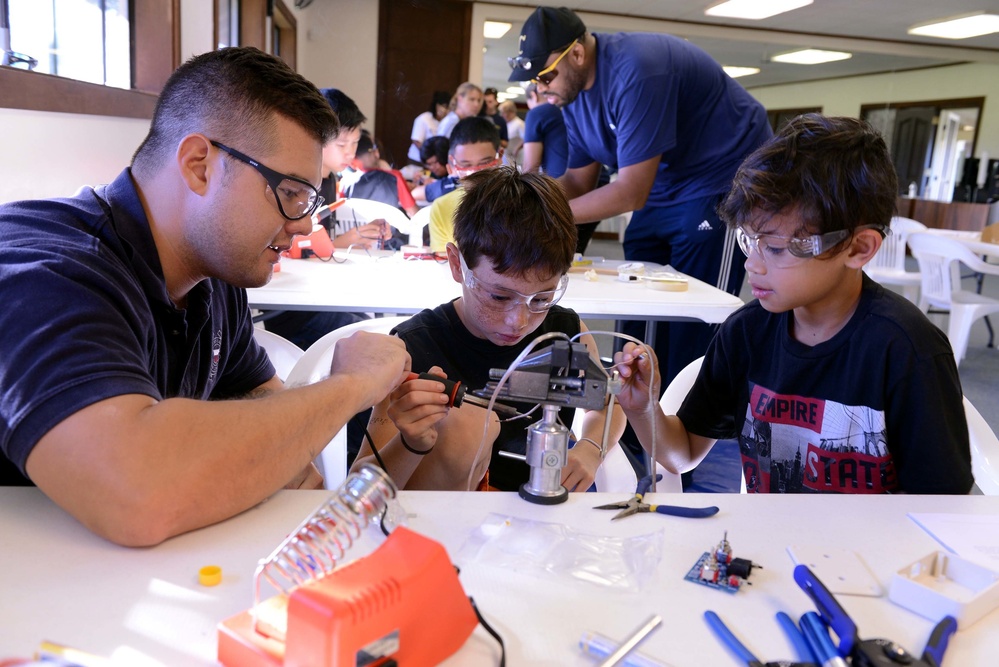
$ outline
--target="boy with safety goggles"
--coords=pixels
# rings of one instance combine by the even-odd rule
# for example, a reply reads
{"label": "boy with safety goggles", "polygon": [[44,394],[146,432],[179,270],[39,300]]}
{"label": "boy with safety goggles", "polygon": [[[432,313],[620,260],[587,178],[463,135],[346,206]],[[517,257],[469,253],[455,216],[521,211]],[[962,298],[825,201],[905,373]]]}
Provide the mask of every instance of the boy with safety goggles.
{"label": "boy with safety goggles", "polygon": [[[500,167],[468,175],[463,181],[463,197],[454,216],[454,241],[445,245],[452,278],[463,287],[461,296],[432,310],[424,310],[393,331],[404,341],[413,359],[412,371],[447,377],[475,390],[486,386],[491,368],[507,369],[532,341],[547,333],[558,332],[573,336],[587,330],[574,311],[556,305],[566,290],[576,239],[575,225],[565,196],[555,180],[539,174],[519,174],[514,167]],[[498,455],[500,449],[524,454],[527,427],[541,415],[500,423],[496,414],[467,403],[451,408],[442,383],[427,378],[409,380],[374,409],[368,429],[389,473],[400,486],[409,489],[465,490],[468,486],[514,491],[529,478],[528,464]],[[577,445],[570,450],[561,482],[570,492],[589,489],[601,461],[600,446],[604,431],[604,411],[587,411]],[[609,441],[616,443],[624,427],[624,414],[614,407]],[[374,458],[369,444],[363,445],[356,464]],[[581,338],[596,359],[597,348],[589,334]],[[574,410],[566,408],[559,415],[566,425],[572,423]],[[476,455],[488,423],[485,453]]]}
{"label": "boy with safety goggles", "polygon": [[657,459],[671,471],[682,472],[698,465],[717,439],[738,438],[747,489],[751,492],[910,493],[968,493],[973,483],[967,426],[957,370],[949,340],[915,305],[870,279],[862,270],[879,249],[895,209],[896,177],[892,161],[882,137],[863,121],[810,114],[795,119],[744,161],[718,214],[736,230],[754,300],[725,321],[707,349],[699,374],[677,414],[668,416],[648,396],[660,396],[656,360],[641,347],[629,343],[616,357],[626,386],[618,398],[645,448],[650,449],[656,431]]}

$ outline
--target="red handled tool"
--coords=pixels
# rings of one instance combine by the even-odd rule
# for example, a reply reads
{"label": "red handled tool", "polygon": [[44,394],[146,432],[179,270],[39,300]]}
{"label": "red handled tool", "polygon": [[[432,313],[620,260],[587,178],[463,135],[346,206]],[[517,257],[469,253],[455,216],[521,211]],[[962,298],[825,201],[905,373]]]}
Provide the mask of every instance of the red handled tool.
{"label": "red handled tool", "polygon": [[[449,398],[449,407],[460,407],[464,401],[485,408],[489,408],[489,400],[467,393],[467,387],[460,381],[448,379],[428,373],[414,374],[410,379],[432,380],[442,383],[445,387],[444,392]],[[495,401],[491,409],[499,414],[509,416],[519,416],[520,414],[515,408]]]}

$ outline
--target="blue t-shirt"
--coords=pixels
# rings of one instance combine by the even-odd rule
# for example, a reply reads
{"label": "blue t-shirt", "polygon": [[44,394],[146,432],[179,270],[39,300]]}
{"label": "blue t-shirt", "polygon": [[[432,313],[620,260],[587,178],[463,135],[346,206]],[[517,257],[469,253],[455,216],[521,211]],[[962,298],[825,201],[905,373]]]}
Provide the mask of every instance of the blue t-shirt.
{"label": "blue t-shirt", "polygon": [[645,33],[594,34],[597,42],[597,70],[594,84],[563,110],[569,138],[569,170],[597,162],[618,170],[661,155],[657,174],[646,205],[661,206],[726,192],[733,176],[744,157],[772,135],[764,107],[722,70],[706,52],[682,39],[670,35]]}
{"label": "blue t-shirt", "polygon": [[96,402],[119,395],[142,394],[159,400],[174,397],[202,399],[242,396],[276,374],[263,349],[253,339],[253,326],[245,291],[212,278],[201,281],[190,291],[186,310],[176,308],[168,295],[162,270],[148,221],[127,168],[110,185],[83,189],[70,199],[14,202],[0,207],[0,291],[5,299],[0,318],[0,450],[23,474],[26,458],[41,437],[67,417]]}
{"label": "blue t-shirt", "polygon": [[556,178],[565,173],[568,155],[568,143],[565,123],[561,108],[548,103],[536,106],[526,114],[524,143],[539,142],[543,144],[542,162],[541,166],[544,173],[552,177]]}
{"label": "blue t-shirt", "polygon": [[456,188],[459,178],[449,175],[443,178],[428,183],[425,187],[425,200],[429,203],[442,196],[452,191]]}

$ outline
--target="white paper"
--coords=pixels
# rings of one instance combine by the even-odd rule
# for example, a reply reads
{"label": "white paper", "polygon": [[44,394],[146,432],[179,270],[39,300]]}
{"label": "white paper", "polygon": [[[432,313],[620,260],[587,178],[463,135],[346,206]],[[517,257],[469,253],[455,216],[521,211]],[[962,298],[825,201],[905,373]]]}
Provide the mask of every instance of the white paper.
{"label": "white paper", "polygon": [[909,513],[908,516],[946,549],[968,560],[974,561],[994,570],[999,570],[999,515],[956,514],[942,513]]}

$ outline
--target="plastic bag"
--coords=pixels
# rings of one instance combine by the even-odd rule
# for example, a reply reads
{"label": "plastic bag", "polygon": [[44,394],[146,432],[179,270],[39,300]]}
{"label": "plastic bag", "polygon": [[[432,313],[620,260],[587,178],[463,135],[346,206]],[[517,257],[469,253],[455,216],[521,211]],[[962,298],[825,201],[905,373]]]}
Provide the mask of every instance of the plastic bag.
{"label": "plastic bag", "polygon": [[595,585],[634,592],[638,592],[654,576],[662,557],[664,530],[627,538],[582,533],[566,525],[518,518],[492,513],[471,534],[458,553],[457,562],[483,564],[549,579],[555,577],[573,581],[584,581]]}

